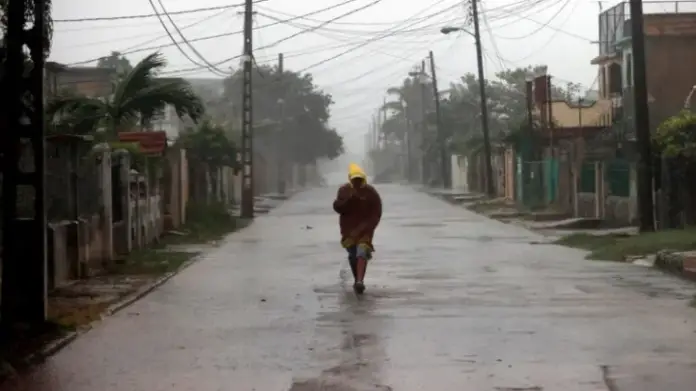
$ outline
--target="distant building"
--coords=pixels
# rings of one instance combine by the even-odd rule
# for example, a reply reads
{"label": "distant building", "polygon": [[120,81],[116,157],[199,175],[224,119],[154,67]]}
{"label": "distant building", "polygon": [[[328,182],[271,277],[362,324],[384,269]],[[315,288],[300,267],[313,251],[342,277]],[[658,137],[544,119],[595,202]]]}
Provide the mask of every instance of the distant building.
{"label": "distant building", "polygon": [[[163,131],[167,134],[167,138],[171,141],[176,140],[182,132],[188,127],[193,126],[193,123],[187,119],[182,120],[178,117],[174,108],[170,106],[166,108],[161,117],[152,122],[152,126],[154,130]],[[207,78],[185,78],[191,85],[194,91],[203,99],[204,103],[208,106],[212,105],[212,100],[219,99],[223,96],[224,90],[224,86],[223,79]]]}
{"label": "distant building", "polygon": [[52,76],[52,93],[70,93],[93,98],[100,97],[106,97],[110,95],[114,92],[114,84],[117,74],[115,70],[107,68],[89,67],[78,67],[62,66],[56,63],[48,63],[46,71],[51,70]]}

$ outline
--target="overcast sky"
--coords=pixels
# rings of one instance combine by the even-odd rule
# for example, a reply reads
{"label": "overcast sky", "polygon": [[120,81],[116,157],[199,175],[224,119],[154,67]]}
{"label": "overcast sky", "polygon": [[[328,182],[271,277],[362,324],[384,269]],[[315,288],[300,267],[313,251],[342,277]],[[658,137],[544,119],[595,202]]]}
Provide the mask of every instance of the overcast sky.
{"label": "overcast sky", "polygon": [[[347,0],[268,0],[256,4],[255,26],[278,24],[256,30],[254,34],[255,55],[259,63],[275,63],[278,53],[285,53],[285,69],[300,70],[326,60],[308,71],[314,75],[315,83],[335,97],[331,122],[344,137],[348,148],[356,152],[363,149],[364,137],[372,116],[383,100],[387,87],[399,85],[412,67],[420,64],[431,49],[434,53],[437,73],[442,90],[464,73],[477,71],[473,38],[465,34],[442,35],[439,31],[442,26],[466,26],[465,2],[453,0],[355,0],[327,11],[291,21],[295,26],[276,22],[340,4]],[[546,64],[558,82],[576,82],[590,89],[596,82],[596,68],[589,62],[597,53],[599,3],[606,9],[619,2],[580,0],[482,0],[481,5],[481,25],[487,75],[501,69],[534,64]],[[59,22],[63,19],[110,17],[153,13],[149,0],[54,0],[53,16],[56,21],[51,60],[63,63],[78,63],[106,55],[113,50],[125,52],[172,43],[157,18],[103,21]],[[172,16],[188,40],[220,34],[228,35],[192,43],[211,64],[241,54],[242,35],[234,33],[242,29],[241,7],[224,10],[208,11]],[[168,12],[235,4],[241,0],[161,0]],[[197,67],[172,46],[160,49],[169,61],[169,70],[184,70]],[[189,77],[220,77],[204,69],[175,74]],[[311,32],[307,30],[353,10],[359,10]],[[128,58],[135,63],[154,49],[129,54]],[[239,64],[237,59],[218,66],[225,73]],[[275,45],[270,44],[303,31],[299,35]],[[330,59],[349,49],[353,50],[335,59]]]}

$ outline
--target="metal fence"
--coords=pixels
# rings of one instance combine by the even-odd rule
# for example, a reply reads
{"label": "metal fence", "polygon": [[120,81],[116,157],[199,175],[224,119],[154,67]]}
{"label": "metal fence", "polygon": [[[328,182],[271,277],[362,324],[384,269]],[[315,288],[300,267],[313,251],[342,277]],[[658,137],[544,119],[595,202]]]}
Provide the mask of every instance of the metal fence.
{"label": "metal fence", "polygon": [[596,166],[594,162],[586,162],[582,164],[580,172],[579,188],[579,192],[584,193],[594,193],[596,190]]}
{"label": "metal fence", "polygon": [[605,170],[605,180],[608,184],[609,194],[613,196],[626,197],[630,197],[630,179],[631,165],[629,161],[618,159],[617,159],[606,162]]}

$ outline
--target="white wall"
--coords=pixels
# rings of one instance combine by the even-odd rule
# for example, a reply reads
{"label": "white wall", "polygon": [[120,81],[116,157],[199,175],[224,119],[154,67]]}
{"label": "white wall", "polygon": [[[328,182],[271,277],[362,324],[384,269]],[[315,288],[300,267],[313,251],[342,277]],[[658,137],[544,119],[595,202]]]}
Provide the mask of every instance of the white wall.
{"label": "white wall", "polygon": [[452,155],[451,158],[451,171],[452,179],[451,177],[452,188],[457,190],[468,191],[468,181],[467,177],[468,163],[466,156]]}

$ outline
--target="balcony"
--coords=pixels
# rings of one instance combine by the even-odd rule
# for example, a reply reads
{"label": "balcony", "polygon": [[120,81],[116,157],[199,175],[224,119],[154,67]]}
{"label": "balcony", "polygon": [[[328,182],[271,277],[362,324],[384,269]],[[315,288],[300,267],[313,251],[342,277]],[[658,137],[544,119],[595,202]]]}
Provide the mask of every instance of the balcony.
{"label": "balcony", "polygon": [[[630,13],[630,7],[628,2],[621,2],[615,6],[604,11],[599,16],[599,57],[609,56],[615,53],[615,48],[617,44],[631,38]],[[643,11],[646,16],[645,24],[652,24],[652,20],[660,24],[666,23],[658,15],[668,16],[671,15],[685,15],[688,19],[689,14],[696,15],[696,0],[685,0],[683,1],[671,1],[667,2],[659,1],[643,1]],[[650,17],[654,15],[657,17]]]}

